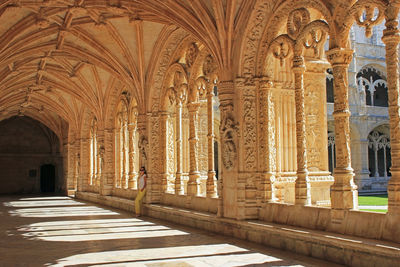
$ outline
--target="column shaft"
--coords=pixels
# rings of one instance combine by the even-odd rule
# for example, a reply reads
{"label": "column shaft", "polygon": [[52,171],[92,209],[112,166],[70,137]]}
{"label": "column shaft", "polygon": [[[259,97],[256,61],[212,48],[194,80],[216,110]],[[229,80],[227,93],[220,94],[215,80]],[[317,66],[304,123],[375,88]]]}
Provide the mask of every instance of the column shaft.
{"label": "column shaft", "polygon": [[386,54],[387,78],[388,94],[390,134],[391,156],[391,168],[390,168],[392,176],[388,183],[388,212],[393,213],[400,214],[400,106],[399,83],[399,62],[398,45],[400,41],[400,34],[398,28],[398,23],[397,18],[398,12],[398,8],[390,7],[386,11],[386,28],[383,32],[382,40],[385,44]]}
{"label": "column shaft", "polygon": [[[336,48],[328,51],[327,54],[328,60],[332,66],[334,81],[334,110],[333,114],[335,126],[336,165],[333,176],[335,181],[331,188],[331,205],[333,209],[342,211],[348,209],[354,209],[358,207],[358,198],[357,187],[354,183],[353,179],[354,175],[351,165],[350,132],[349,120],[350,114],[348,98],[348,67],[352,59],[353,50],[348,49]],[[342,212],[338,219],[342,218],[345,214]]]}
{"label": "column shaft", "polygon": [[310,185],[308,180],[307,159],[307,153],[306,134],[305,127],[306,123],[305,119],[304,94],[304,88],[303,81],[305,68],[304,61],[302,57],[295,57],[294,61],[294,65],[293,69],[295,77],[295,95],[296,117],[296,132],[297,154],[297,177],[295,185],[295,203],[302,205],[311,205]]}
{"label": "column shaft", "polygon": [[197,196],[198,192],[198,181],[200,174],[198,168],[198,138],[197,134],[198,126],[198,112],[200,105],[199,103],[188,103],[189,115],[189,138],[190,160],[190,165],[189,176],[188,187],[187,192],[189,196]]}

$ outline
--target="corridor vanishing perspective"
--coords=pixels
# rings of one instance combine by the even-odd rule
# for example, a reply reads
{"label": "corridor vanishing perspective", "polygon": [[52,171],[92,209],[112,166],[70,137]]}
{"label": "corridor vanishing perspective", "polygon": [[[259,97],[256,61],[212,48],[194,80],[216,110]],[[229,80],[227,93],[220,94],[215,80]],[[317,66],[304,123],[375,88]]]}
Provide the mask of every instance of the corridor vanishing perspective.
{"label": "corridor vanishing perspective", "polygon": [[[17,232],[25,237],[45,242],[74,242],[76,237],[90,243],[84,229],[91,231],[90,238],[116,238],[124,243],[133,232],[142,238],[153,234],[153,242],[174,238],[185,238],[186,232],[130,218],[112,219],[116,212],[82,203],[86,201],[134,213],[133,201],[138,194],[139,169],[143,167],[147,170],[146,189],[142,214],[153,219],[159,219],[345,265],[362,266],[370,265],[393,266],[400,262],[400,157],[399,32],[398,25],[400,2],[396,0],[195,0],[168,1],[159,0],[2,0],[0,7],[0,194],[60,194],[76,198],[11,200],[5,203],[16,210],[6,211],[16,223],[26,217],[39,218],[52,214],[52,220],[32,222]],[[388,208],[386,213],[359,211],[358,192],[387,191]],[[206,247],[215,245],[215,251],[227,251],[242,259],[241,251],[235,247],[206,242],[197,250],[191,243],[181,257],[192,257],[191,251],[208,254]],[[133,253],[145,261],[165,259],[143,258],[153,254],[170,257],[156,247],[142,248],[138,245]],[[92,221],[57,220],[65,216],[80,216],[81,212],[91,216],[105,216]],[[52,264],[72,261],[86,261],[86,255],[61,255]],[[109,253],[87,256],[107,261]],[[379,46],[378,52],[370,52],[365,42]],[[138,231],[130,228],[139,224],[149,230]],[[121,252],[121,258],[131,261],[128,255]],[[373,64],[371,57],[379,59],[381,64]],[[103,223],[112,225],[103,233]],[[73,228],[65,232],[63,222]],[[267,261],[264,254],[254,258]],[[39,203],[42,207],[29,208]]]}
{"label": "corridor vanishing perspective", "polygon": [[0,197],[0,209],[1,219],[0,232],[3,237],[0,241],[1,266],[98,266],[217,266],[332,266],[339,266],[330,263],[272,249],[268,249],[246,242],[172,224],[164,224],[159,221],[146,218],[133,218],[131,214],[92,205],[66,197],[51,196],[41,197],[31,195],[23,197]]}

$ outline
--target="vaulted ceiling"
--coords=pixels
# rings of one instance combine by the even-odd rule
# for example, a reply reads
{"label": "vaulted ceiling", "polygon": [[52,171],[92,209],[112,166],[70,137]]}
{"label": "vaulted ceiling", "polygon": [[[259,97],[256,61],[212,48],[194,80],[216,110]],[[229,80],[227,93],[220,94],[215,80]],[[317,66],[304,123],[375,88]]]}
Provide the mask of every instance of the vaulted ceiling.
{"label": "vaulted ceiling", "polygon": [[[271,16],[290,1],[250,0],[83,0],[1,0],[0,8],[0,120],[17,115],[25,115],[39,120],[59,135],[67,124],[78,130],[84,114],[88,110],[101,120],[112,91],[119,90],[127,90],[133,96],[140,112],[146,112],[157,61],[161,56],[168,38],[177,31],[183,31],[203,45],[212,55],[220,70],[220,79],[231,79],[233,62],[241,45],[246,27],[251,18],[257,24],[259,14],[253,13],[254,8],[259,5],[267,5],[270,13],[261,16]],[[356,1],[309,0],[312,5],[323,5],[326,9],[333,10],[333,6],[344,8],[351,5]],[[294,6],[299,5],[296,0]]]}
{"label": "vaulted ceiling", "polygon": [[61,133],[64,123],[79,123],[86,108],[100,117],[109,93],[113,88],[122,88],[131,92],[140,107],[144,107],[155,62],[163,47],[163,43],[176,29],[181,28],[207,46],[221,64],[228,60],[231,49],[233,28],[245,17],[239,10],[249,10],[255,1],[164,1],[160,0],[142,1],[96,0],[3,0],[0,7],[0,120],[16,115],[32,117],[40,121],[57,133]]}

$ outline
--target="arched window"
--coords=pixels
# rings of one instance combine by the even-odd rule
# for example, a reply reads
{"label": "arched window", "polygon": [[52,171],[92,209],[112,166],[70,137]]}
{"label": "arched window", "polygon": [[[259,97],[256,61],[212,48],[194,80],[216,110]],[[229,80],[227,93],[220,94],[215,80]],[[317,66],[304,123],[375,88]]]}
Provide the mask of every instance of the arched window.
{"label": "arched window", "polygon": [[328,150],[329,166],[329,170],[332,174],[336,166],[336,160],[335,143],[335,137],[333,132],[328,132]]}
{"label": "arched window", "polygon": [[92,185],[97,185],[98,183],[98,162],[98,153],[97,132],[97,119],[93,118],[90,129],[90,175],[89,184]]}
{"label": "arched window", "polygon": [[389,169],[391,165],[390,148],[390,140],[389,136],[377,130],[375,130],[370,133],[368,137],[369,157],[369,163],[370,177],[386,177],[390,176]]}
{"label": "arched window", "polygon": [[330,103],[334,103],[334,98],[333,81],[333,76],[332,69],[327,69],[326,73],[326,92],[327,102]]}
{"label": "arched window", "polygon": [[358,90],[361,95],[363,101],[365,101],[366,105],[388,107],[388,92],[386,79],[382,73],[376,69],[372,67],[365,67],[357,73],[357,80]]}

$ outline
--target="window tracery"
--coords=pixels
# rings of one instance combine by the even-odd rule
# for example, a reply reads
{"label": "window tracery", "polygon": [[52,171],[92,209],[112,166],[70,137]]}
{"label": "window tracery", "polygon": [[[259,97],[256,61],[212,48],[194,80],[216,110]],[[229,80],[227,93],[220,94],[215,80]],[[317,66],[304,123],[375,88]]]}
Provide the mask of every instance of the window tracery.
{"label": "window tracery", "polygon": [[382,73],[373,67],[367,66],[360,70],[357,74],[357,79],[358,91],[362,100],[366,105],[388,107],[388,92],[387,83],[385,78]]}
{"label": "window tracery", "polygon": [[389,170],[390,165],[391,167],[390,150],[390,140],[389,136],[374,129],[368,136],[369,159],[369,163],[370,177],[376,177],[374,178],[383,177],[387,178],[389,175],[390,177]]}

